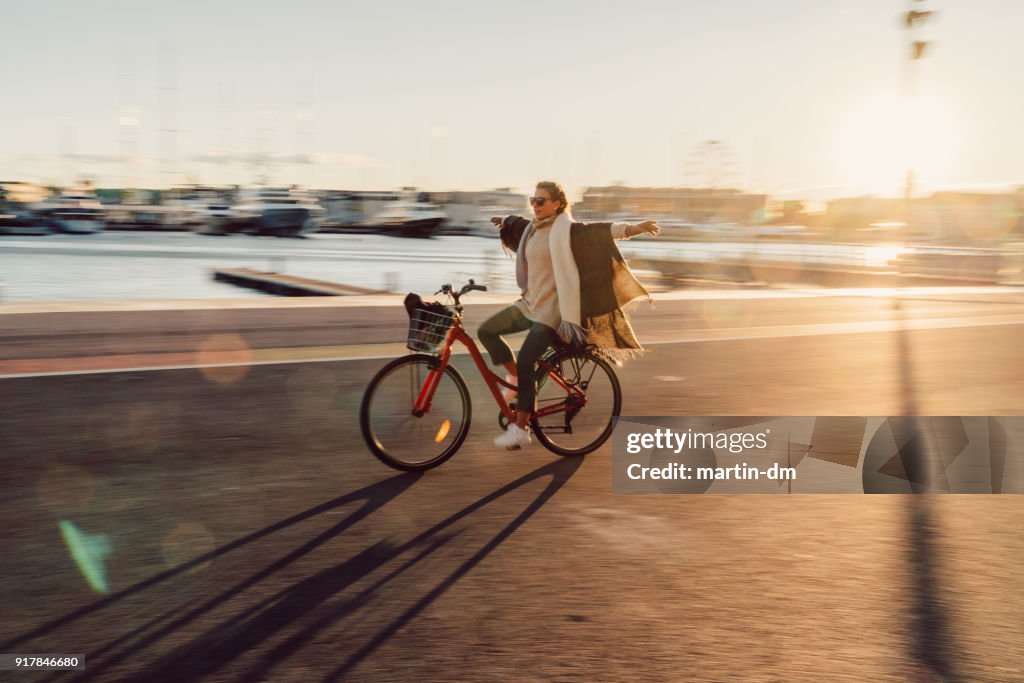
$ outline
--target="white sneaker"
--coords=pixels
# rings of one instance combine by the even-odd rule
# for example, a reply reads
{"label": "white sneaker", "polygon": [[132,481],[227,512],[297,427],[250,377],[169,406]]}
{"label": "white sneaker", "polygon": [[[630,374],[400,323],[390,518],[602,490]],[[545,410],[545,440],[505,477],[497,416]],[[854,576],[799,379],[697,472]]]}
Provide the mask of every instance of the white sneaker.
{"label": "white sneaker", "polygon": [[494,439],[495,446],[503,447],[509,450],[515,450],[531,444],[532,441],[529,432],[515,424],[510,424],[505,432]]}

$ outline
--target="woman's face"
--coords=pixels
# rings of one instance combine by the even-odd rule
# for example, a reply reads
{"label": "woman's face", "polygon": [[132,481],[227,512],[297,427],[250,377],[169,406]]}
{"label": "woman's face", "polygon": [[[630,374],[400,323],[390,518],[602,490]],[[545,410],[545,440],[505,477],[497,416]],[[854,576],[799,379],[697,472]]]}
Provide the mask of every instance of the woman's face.
{"label": "woman's face", "polygon": [[542,220],[555,216],[561,203],[551,199],[550,191],[540,188],[536,188],[533,196],[530,200],[536,219]]}

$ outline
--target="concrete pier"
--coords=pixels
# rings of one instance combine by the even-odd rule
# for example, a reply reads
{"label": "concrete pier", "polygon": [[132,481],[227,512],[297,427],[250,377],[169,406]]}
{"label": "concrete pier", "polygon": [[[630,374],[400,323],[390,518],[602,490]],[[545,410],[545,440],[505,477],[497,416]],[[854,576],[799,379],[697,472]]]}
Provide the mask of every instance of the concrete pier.
{"label": "concrete pier", "polygon": [[213,279],[248,288],[256,289],[280,296],[338,296],[382,294],[387,292],[314,279],[255,270],[248,268],[229,268],[213,270]]}

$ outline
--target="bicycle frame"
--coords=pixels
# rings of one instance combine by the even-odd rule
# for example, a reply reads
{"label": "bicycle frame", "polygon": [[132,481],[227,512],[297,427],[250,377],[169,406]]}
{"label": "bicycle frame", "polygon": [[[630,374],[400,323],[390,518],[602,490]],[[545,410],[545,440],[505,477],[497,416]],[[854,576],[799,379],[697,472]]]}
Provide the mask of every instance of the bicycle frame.
{"label": "bicycle frame", "polygon": [[[491,370],[472,337],[466,331],[462,324],[461,315],[456,315],[455,323],[448,332],[438,356],[439,365],[431,370],[417,398],[412,412],[418,417],[428,412],[441,377],[449,363],[454,343],[459,341],[467,348],[477,368],[488,387],[501,412],[509,422],[515,421],[516,413],[506,400],[502,392],[502,388],[515,389],[515,387]],[[547,372],[549,378],[565,391],[568,396],[575,396],[578,401],[575,405],[570,405],[566,402],[556,406],[550,406],[539,410],[532,415],[536,419],[567,411],[571,408],[584,406],[586,402],[586,394],[577,387],[570,387],[555,368],[550,367],[542,358],[537,364]]]}

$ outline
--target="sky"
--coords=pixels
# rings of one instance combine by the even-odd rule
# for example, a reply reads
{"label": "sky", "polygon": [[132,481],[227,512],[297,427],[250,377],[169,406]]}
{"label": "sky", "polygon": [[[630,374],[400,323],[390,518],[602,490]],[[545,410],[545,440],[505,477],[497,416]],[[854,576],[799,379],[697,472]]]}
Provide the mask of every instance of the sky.
{"label": "sky", "polygon": [[[819,199],[860,194],[899,195],[910,167],[919,192],[949,188],[1002,189],[1024,181],[1024,97],[1017,66],[1024,63],[1024,3],[1014,0],[765,0],[589,2],[407,2],[178,0],[174,2],[94,0],[0,0],[3,19],[0,146],[0,178],[65,183],[87,174],[102,186],[166,186],[183,182],[252,184],[258,179],[323,188],[380,189],[414,186],[435,190],[509,187],[528,192],[538,179],[558,179],[575,195],[588,186],[621,182],[636,186],[728,185],[785,198]],[[916,65],[915,98],[906,98],[908,35],[899,17],[912,4],[938,12],[916,33],[931,49]]]}

